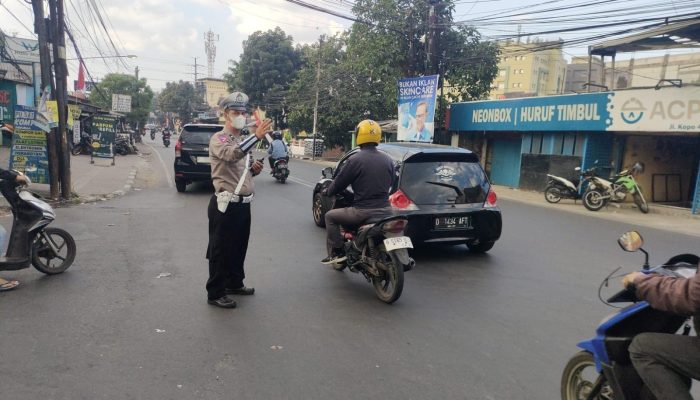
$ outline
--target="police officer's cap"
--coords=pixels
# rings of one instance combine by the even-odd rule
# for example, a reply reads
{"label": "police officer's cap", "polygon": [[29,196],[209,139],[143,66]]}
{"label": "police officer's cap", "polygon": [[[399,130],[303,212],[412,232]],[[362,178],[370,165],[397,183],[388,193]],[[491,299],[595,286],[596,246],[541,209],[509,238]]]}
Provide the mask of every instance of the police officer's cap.
{"label": "police officer's cap", "polygon": [[219,105],[222,110],[233,109],[233,110],[246,111],[249,99],[247,95],[241,92],[236,91],[232,93],[221,101]]}

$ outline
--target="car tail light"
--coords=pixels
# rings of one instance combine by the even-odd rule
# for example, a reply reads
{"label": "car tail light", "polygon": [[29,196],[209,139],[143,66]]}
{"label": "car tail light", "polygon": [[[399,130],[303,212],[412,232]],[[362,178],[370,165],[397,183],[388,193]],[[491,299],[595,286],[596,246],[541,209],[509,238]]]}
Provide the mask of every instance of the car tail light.
{"label": "car tail light", "polygon": [[387,222],[382,225],[382,230],[385,232],[398,233],[403,232],[408,222],[406,219],[398,219],[391,221]]}
{"label": "car tail light", "polygon": [[488,193],[487,198],[484,204],[484,207],[487,208],[496,207],[497,205],[497,197],[496,192],[492,189],[490,188]]}
{"label": "car tail light", "polygon": [[389,196],[389,201],[391,206],[398,209],[405,210],[418,210],[418,207],[412,202],[408,196],[404,194],[401,190],[397,190],[396,192]]}
{"label": "car tail light", "polygon": [[175,156],[177,157],[181,157],[181,153],[182,143],[180,139],[177,140],[175,147]]}

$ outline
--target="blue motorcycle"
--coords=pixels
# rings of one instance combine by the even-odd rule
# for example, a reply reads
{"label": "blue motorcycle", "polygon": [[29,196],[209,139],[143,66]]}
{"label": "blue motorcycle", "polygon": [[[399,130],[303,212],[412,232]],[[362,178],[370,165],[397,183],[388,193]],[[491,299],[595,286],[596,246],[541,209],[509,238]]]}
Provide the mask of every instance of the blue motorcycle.
{"label": "blue motorcycle", "polygon": [[[561,383],[561,400],[638,400],[655,398],[644,384],[631,363],[628,347],[636,335],[646,332],[652,332],[674,334],[680,332],[687,335],[690,330],[689,318],[668,313],[653,309],[646,301],[638,301],[633,290],[623,289],[604,302],[612,307],[616,303],[633,303],[604,318],[597,329],[595,337],[578,343],[578,347],[583,349],[569,360],[563,372]],[[623,250],[630,252],[641,251],[645,254],[645,263],[641,271],[645,273],[654,273],[677,277],[690,278],[697,272],[700,257],[690,254],[682,254],[671,258],[665,264],[649,269],[647,252],[642,249],[643,239],[637,231],[630,231],[622,235],[618,241]],[[607,286],[608,276],[599,287],[599,294],[603,286]]]}

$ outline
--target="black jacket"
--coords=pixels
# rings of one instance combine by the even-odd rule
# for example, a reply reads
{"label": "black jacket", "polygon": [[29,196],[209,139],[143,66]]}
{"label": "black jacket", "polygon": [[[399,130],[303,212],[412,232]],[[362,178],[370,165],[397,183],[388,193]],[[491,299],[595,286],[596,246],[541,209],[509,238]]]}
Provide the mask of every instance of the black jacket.
{"label": "black jacket", "polygon": [[351,185],[354,193],[353,207],[364,209],[384,208],[389,206],[388,198],[395,175],[395,166],[393,160],[383,152],[378,151],[376,147],[370,146],[362,149],[347,160],[327,190],[327,195],[332,196],[340,192]]}

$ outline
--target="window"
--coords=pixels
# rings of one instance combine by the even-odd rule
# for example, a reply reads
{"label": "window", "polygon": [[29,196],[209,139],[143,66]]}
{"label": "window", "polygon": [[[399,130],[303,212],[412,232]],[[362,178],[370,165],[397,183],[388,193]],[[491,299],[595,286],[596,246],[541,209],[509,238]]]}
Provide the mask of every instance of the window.
{"label": "window", "polygon": [[505,77],[506,73],[506,71],[505,70],[501,70],[500,69],[499,74],[501,77]]}
{"label": "window", "polygon": [[499,82],[498,85],[498,89],[504,89],[505,87],[505,83],[503,82]]}
{"label": "window", "polygon": [[519,72],[521,74],[525,73],[524,72],[524,69],[520,69]]}
{"label": "window", "polygon": [[530,149],[529,153],[534,154],[542,154],[543,134],[532,134],[532,139],[530,145]]}
{"label": "window", "polygon": [[562,155],[582,156],[585,143],[585,134],[563,134],[561,135],[555,135],[554,138],[553,154]]}

